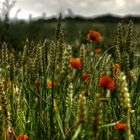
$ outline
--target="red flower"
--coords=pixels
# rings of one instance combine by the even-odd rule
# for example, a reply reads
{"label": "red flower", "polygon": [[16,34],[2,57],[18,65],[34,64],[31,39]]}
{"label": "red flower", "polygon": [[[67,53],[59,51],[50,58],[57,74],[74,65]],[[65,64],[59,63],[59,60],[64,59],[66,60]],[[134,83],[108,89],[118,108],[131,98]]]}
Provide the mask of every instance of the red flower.
{"label": "red flower", "polygon": [[107,89],[109,89],[113,91],[115,90],[115,82],[110,76],[106,75],[105,75],[101,77],[100,76],[99,83],[100,87]]}
{"label": "red flower", "polygon": [[47,84],[48,88],[51,89],[53,85],[55,88],[56,86],[56,82],[53,83],[55,84],[52,84],[52,81],[49,81]]}
{"label": "red flower", "polygon": [[82,75],[82,79],[87,83],[85,84],[89,84],[91,76],[91,74],[88,74],[86,73]]}
{"label": "red flower", "polygon": [[115,130],[126,130],[127,128],[126,124],[124,123],[116,123],[114,127]]}
{"label": "red flower", "polygon": [[81,62],[79,58],[73,58],[70,60],[70,64],[71,68],[77,69],[81,69],[82,67],[82,66]]}
{"label": "red flower", "polygon": [[25,133],[24,135],[20,135],[18,138],[18,140],[29,140],[27,135]]}
{"label": "red flower", "polygon": [[91,41],[95,41],[99,42],[102,41],[102,37],[103,38],[100,33],[93,30],[94,31],[89,31],[87,38],[87,40]]}

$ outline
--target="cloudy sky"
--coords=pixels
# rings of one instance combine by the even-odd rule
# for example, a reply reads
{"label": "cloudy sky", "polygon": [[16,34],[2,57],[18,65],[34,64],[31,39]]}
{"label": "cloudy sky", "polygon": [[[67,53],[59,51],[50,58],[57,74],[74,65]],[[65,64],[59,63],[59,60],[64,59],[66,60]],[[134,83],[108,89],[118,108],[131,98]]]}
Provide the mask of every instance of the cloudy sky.
{"label": "cloudy sky", "polygon": [[[109,13],[120,15],[135,14],[140,15],[140,0],[16,0],[16,3],[10,13],[10,16],[13,17],[16,15],[16,12],[19,8],[20,10],[18,14],[18,18],[23,19],[21,18],[27,19],[29,18],[29,14],[32,14],[32,17],[38,17],[42,15],[42,13],[46,13],[46,16],[56,15],[57,13],[61,11],[65,14],[68,14],[68,11],[72,11],[72,13],[79,15],[87,16],[91,16]],[[1,3],[5,0],[0,0],[1,2]],[[8,0],[11,1],[13,0]],[[70,9],[72,10],[67,10]]]}

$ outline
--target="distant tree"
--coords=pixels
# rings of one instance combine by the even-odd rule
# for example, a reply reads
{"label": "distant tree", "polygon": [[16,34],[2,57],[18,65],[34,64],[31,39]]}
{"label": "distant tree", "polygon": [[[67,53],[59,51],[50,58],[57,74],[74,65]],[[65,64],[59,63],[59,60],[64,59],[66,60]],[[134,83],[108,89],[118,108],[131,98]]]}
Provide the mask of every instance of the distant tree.
{"label": "distant tree", "polygon": [[1,17],[5,22],[9,22],[9,16],[11,9],[15,6],[16,2],[15,0],[14,0],[10,2],[10,0],[4,0],[6,1],[2,2],[2,6],[1,10],[0,14],[1,12]]}
{"label": "distant tree", "polygon": [[31,15],[30,13],[28,17],[30,23],[32,20],[32,14]]}
{"label": "distant tree", "polygon": [[10,25],[9,21],[10,21],[9,17],[11,10],[15,5],[16,4],[16,0],[5,0],[0,4],[2,5],[0,11],[0,16],[3,22],[2,25],[3,23],[3,27],[2,28],[3,32],[1,32],[0,44],[1,46],[1,43],[5,41],[5,42],[9,43],[10,37],[10,32],[9,31]]}
{"label": "distant tree", "polygon": [[70,17],[74,17],[74,11],[73,13],[72,9],[68,8],[67,10],[69,18]]}
{"label": "distant tree", "polygon": [[17,21],[19,12],[22,10],[20,9],[19,8],[16,12],[15,17],[16,22]]}
{"label": "distant tree", "polygon": [[42,14],[42,19],[45,19],[46,17],[46,13],[44,11]]}

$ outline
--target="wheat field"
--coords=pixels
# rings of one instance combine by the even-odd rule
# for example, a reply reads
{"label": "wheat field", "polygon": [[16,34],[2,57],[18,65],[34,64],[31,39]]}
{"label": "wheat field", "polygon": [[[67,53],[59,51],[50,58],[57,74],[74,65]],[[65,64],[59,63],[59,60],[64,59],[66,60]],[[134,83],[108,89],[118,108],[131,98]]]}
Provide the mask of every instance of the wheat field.
{"label": "wheat field", "polygon": [[13,49],[9,50],[7,42],[2,43],[1,51],[0,84],[0,140],[82,140],[140,140],[140,65],[140,35],[136,25],[131,21],[126,25],[119,23],[116,27],[115,36],[112,40],[112,44],[105,42],[107,34],[105,35],[99,31],[91,28],[88,33],[81,38],[77,38],[75,42],[70,44],[65,41],[64,29],[65,25],[61,22],[61,18],[58,19],[55,39],[39,41],[30,40],[27,38],[22,52],[18,52]]}

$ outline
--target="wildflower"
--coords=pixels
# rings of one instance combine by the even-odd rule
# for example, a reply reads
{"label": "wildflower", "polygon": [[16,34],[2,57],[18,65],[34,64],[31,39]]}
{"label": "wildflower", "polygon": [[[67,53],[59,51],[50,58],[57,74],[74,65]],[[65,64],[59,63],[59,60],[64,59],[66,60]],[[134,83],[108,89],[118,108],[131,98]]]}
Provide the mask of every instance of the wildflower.
{"label": "wildflower", "polygon": [[51,89],[53,87],[51,86],[56,87],[56,83],[55,81],[53,85],[52,82],[53,81],[49,81],[47,84],[48,88]]}
{"label": "wildflower", "polygon": [[126,124],[124,123],[116,123],[114,127],[115,130],[126,130],[127,128]]}
{"label": "wildflower", "polygon": [[91,41],[95,41],[99,42],[102,41],[103,38],[100,33],[93,30],[91,32],[90,30],[87,36],[87,40]]}
{"label": "wildflower", "polygon": [[24,135],[20,135],[18,138],[18,140],[29,140],[28,136],[25,134]]}
{"label": "wildflower", "polygon": [[102,48],[98,48],[100,47],[96,48],[95,49],[95,54],[101,54],[102,50]]}
{"label": "wildflower", "polygon": [[106,75],[105,75],[101,77],[100,76],[99,83],[100,87],[107,89],[109,89],[113,91],[115,90],[115,82],[110,76]]}
{"label": "wildflower", "polygon": [[82,75],[82,79],[87,83],[85,84],[89,84],[91,76],[91,74],[86,73]]}
{"label": "wildflower", "polygon": [[34,83],[37,89],[38,88],[39,88],[41,84],[41,81],[39,80],[35,80],[35,83]]}
{"label": "wildflower", "polygon": [[79,58],[73,58],[70,60],[70,64],[71,68],[77,69],[81,69],[82,67],[82,66],[81,62]]}

